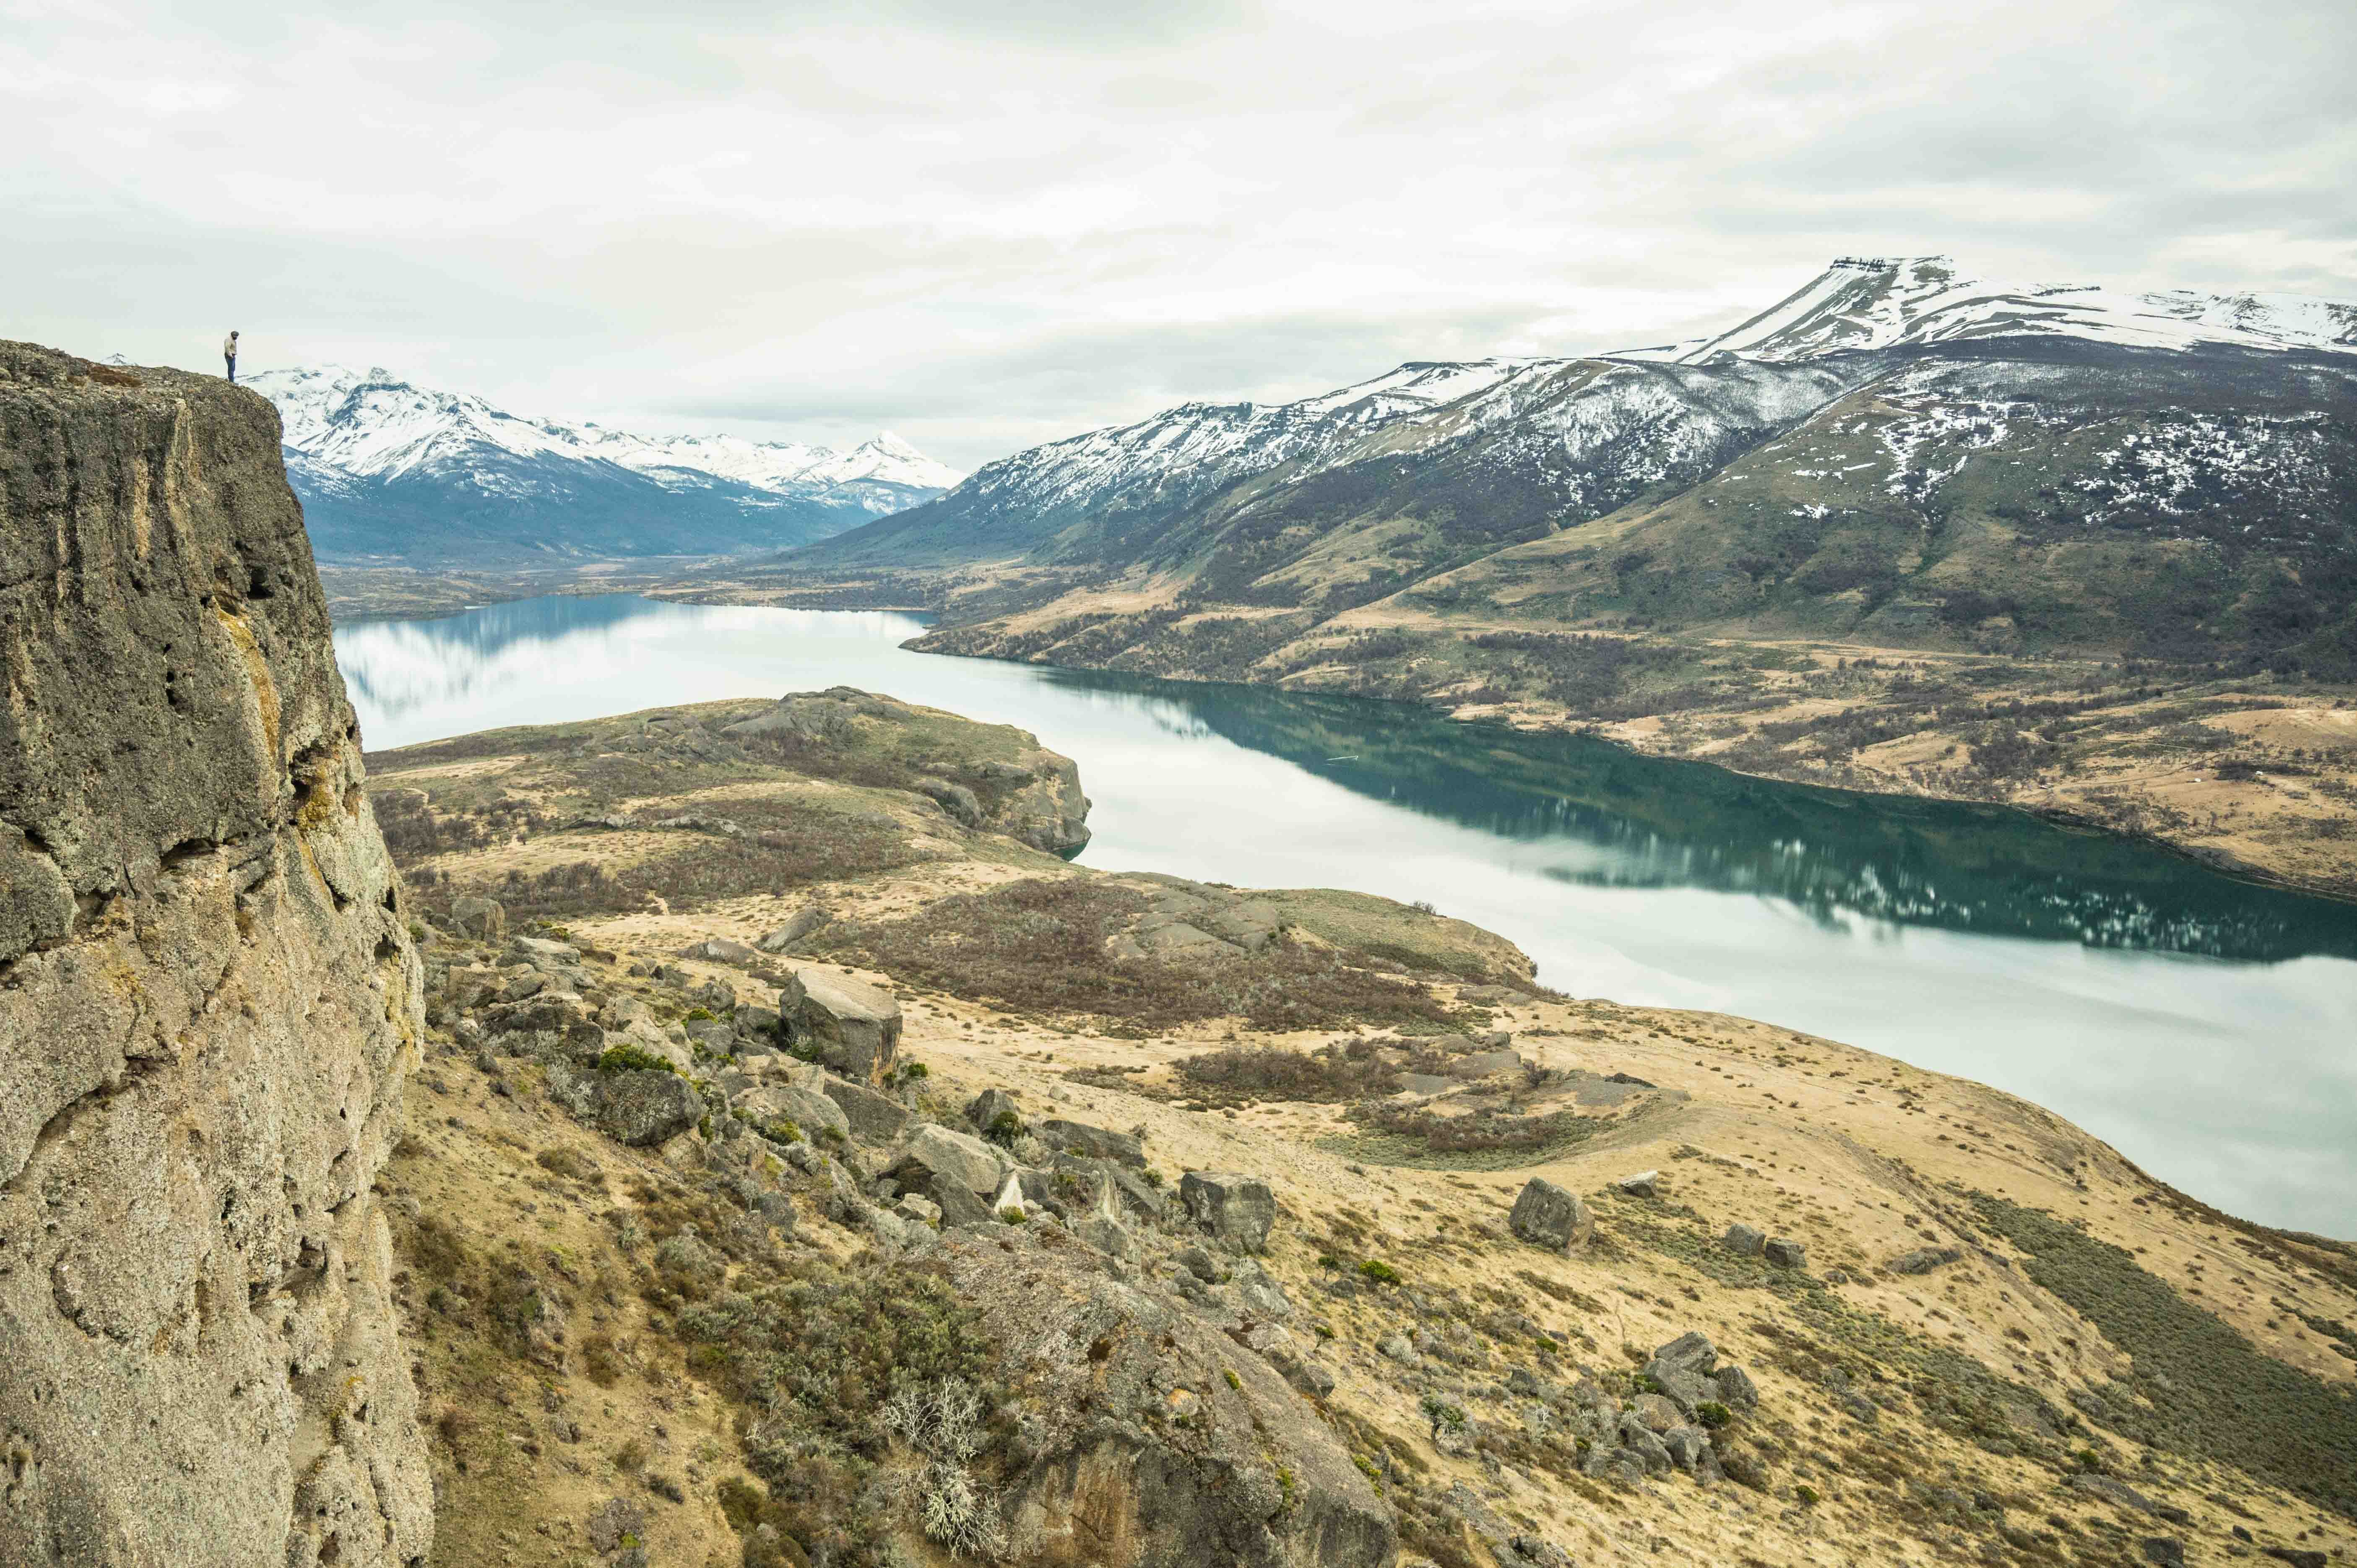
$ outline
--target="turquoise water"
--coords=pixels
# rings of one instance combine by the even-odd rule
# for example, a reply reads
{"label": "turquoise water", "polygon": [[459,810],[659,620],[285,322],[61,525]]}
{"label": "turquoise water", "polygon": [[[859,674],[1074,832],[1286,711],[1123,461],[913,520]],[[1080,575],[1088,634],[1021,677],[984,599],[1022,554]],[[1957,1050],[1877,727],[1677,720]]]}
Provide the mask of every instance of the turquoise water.
{"label": "turquoise water", "polygon": [[2357,907],[2241,884],[2150,846],[2068,831],[2001,809],[1841,793],[1636,757],[1598,742],[1455,725],[1412,706],[913,654],[897,645],[923,628],[909,615],[673,605],[619,596],[521,601],[435,621],[353,623],[338,630],[338,655],[371,750],[512,724],[564,721],[673,703],[848,684],[1024,727],[1078,761],[1092,807],[1087,864],[1257,886],[1335,886],[1422,900],[1509,936],[1537,959],[1543,981],[1576,994],[1732,1012],[1855,1044],[2019,1093],[2096,1132],[2153,1174],[2222,1208],[2268,1222],[2349,1237],[2357,1220]]}

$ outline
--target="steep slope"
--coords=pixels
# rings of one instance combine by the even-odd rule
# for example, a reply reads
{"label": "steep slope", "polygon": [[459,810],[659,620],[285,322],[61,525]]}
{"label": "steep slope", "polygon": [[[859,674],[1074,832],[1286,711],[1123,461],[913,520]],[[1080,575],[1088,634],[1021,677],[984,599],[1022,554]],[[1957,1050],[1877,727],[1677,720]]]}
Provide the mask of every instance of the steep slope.
{"label": "steep slope", "polygon": [[371,1187],[387,1156],[423,1024],[419,964],[404,927],[396,876],[365,797],[356,730],[333,660],[328,620],[267,402],[208,377],[97,366],[29,345],[2,344],[0,360],[0,1563],[32,1564],[415,1564],[432,1541],[432,1495],[394,1310],[388,1230]]}
{"label": "steep slope", "polygon": [[729,435],[656,437],[513,415],[476,396],[421,387],[376,371],[321,367],[264,372],[247,380],[282,410],[289,469],[322,554],[346,560],[390,558],[451,564],[508,564],[565,557],[724,553],[803,543],[927,500],[959,478],[887,432],[848,453],[794,444],[758,443]]}
{"label": "steep slope", "polygon": [[[1331,890],[1250,891],[1069,865],[947,813],[925,781],[986,771],[1008,734],[853,691],[781,698],[765,732],[749,700],[467,736],[373,757],[372,785],[411,878],[447,916],[427,955],[432,1104],[391,1174],[455,1563],[536,1539],[610,1553],[633,1534],[654,1562],[888,1567],[955,1549],[1022,1565],[1560,1568],[1561,1563],[1992,1564],[2340,1561],[2357,1514],[2357,1250],[2238,1222],[2161,1185],[2061,1118],[1989,1089],[1758,1022],[1553,995],[1502,939],[1425,909]],[[888,1056],[851,1072],[812,1001],[854,993],[895,1026]],[[854,817],[877,835],[861,860],[821,853]],[[796,740],[748,768],[748,733]],[[653,1127],[617,1112],[651,1101],[674,1108]],[[747,875],[756,852],[800,865]]]}

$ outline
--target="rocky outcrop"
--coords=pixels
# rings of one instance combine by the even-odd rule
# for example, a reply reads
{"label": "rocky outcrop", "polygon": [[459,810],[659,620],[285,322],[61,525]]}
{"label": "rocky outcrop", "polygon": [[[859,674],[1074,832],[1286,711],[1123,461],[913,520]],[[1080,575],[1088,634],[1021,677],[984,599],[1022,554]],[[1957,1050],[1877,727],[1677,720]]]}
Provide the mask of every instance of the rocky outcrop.
{"label": "rocky outcrop", "polygon": [[[910,778],[909,788],[936,803],[950,819],[965,828],[1006,834],[1031,847],[1069,858],[1083,849],[1092,836],[1084,824],[1088,807],[1073,760],[1038,746],[1035,738],[1020,731],[1000,730],[1016,741],[1008,756],[971,759],[955,779],[920,772]],[[820,754],[856,750],[862,746],[864,721],[897,726],[947,715],[846,686],[825,691],[788,694],[766,710],[724,726],[722,736],[742,742],[768,741]]]}
{"label": "rocky outcrop", "polygon": [[0,345],[0,1433],[9,1456],[0,1515],[0,1562],[45,1564],[411,1564],[430,1548],[432,1489],[390,1294],[391,1247],[371,1186],[389,1151],[421,1023],[419,963],[406,935],[394,874],[361,786],[360,739],[333,660],[327,615],[267,402],[206,377],[98,366],[27,345]]}
{"label": "rocky outcrop", "polygon": [[1030,1347],[1017,1391],[1024,1412],[1020,1465],[1004,1500],[1010,1561],[1168,1568],[1215,1563],[1266,1568],[1368,1568],[1394,1561],[1394,1517],[1330,1428],[1267,1361],[1161,1295],[1101,1273],[1089,1249],[1051,1229],[999,1226],[947,1239],[943,1263],[993,1338]]}

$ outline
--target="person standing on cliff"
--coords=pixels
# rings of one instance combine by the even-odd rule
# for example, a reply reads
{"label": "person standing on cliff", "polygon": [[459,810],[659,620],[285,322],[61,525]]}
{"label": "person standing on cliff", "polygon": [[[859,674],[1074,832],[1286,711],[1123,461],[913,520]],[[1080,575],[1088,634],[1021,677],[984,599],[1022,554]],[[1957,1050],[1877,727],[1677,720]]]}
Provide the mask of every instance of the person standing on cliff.
{"label": "person standing on cliff", "polygon": [[224,340],[222,348],[225,361],[227,379],[233,385],[236,381],[236,369],[239,332],[232,329]]}

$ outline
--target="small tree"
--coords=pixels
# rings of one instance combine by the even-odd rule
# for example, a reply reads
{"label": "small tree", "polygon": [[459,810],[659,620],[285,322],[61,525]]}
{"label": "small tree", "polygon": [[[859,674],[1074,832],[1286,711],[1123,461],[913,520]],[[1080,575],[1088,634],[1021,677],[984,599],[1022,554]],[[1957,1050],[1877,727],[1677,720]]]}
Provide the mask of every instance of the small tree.
{"label": "small tree", "polygon": [[1445,1429],[1452,1437],[1461,1433],[1468,1420],[1463,1410],[1450,1403],[1438,1393],[1427,1392],[1421,1397],[1420,1409],[1429,1422],[1431,1441],[1437,1446]]}

